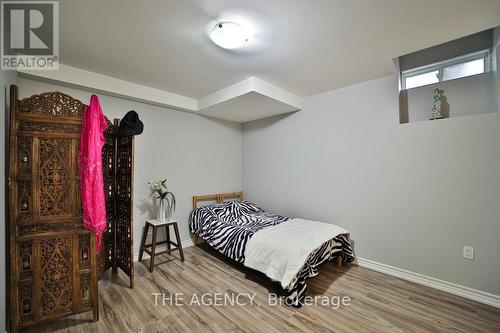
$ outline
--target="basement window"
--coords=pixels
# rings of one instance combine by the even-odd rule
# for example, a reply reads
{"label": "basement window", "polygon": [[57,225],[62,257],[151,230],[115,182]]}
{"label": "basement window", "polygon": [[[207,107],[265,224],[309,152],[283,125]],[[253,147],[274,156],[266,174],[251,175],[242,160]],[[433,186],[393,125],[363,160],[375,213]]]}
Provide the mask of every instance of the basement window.
{"label": "basement window", "polygon": [[401,72],[401,88],[404,90],[427,85],[446,81],[475,75],[484,73],[490,71],[491,55],[491,50],[485,50],[428,65]]}

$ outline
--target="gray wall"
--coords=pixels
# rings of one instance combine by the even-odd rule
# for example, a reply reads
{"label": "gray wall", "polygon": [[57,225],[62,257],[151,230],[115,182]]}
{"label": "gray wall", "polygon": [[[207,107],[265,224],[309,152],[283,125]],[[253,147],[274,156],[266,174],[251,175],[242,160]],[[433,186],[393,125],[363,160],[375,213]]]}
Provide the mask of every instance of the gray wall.
{"label": "gray wall", "polygon": [[[241,187],[241,146],[242,142],[241,125],[229,122],[214,120],[193,114],[98,94],[104,114],[110,119],[123,117],[128,110],[136,110],[144,124],[144,133],[136,137],[134,187],[135,250],[138,251],[142,228],[146,219],[152,214],[154,216],[147,182],[167,178],[170,190],[175,193],[177,200],[177,210],[173,215],[179,219],[181,239],[185,240],[189,239],[187,219],[192,206],[192,195],[197,194],[205,194],[229,191],[239,191]],[[72,89],[43,82],[19,78],[20,98],[43,92],[58,90],[88,103],[91,93],[86,91]]]}
{"label": "gray wall", "polygon": [[493,47],[493,54],[495,57],[493,63],[493,68],[495,72],[496,76],[495,75],[496,81],[496,91],[497,105],[497,109],[500,113],[500,27],[498,27],[494,29]]}
{"label": "gray wall", "polygon": [[[138,110],[145,125],[145,132],[136,140],[135,209],[135,242],[137,250],[141,228],[150,211],[147,181],[167,177],[179,203],[176,215],[180,218],[182,239],[188,239],[187,215],[191,207],[191,195],[244,189],[248,198],[271,210],[294,216],[340,224],[351,231],[358,256],[500,295],[500,263],[497,258],[500,251],[500,119],[499,112],[428,122],[421,122],[399,125],[397,79],[391,76],[307,98],[304,110],[288,116],[281,116],[244,124],[242,134],[240,125],[117,98],[99,95],[104,112],[110,119],[123,116],[130,109]],[[59,90],[88,102],[90,92],[19,78],[21,97],[46,91]],[[461,258],[462,245],[476,246],[476,259],[470,262]]]}
{"label": "gray wall", "polygon": [[443,114],[450,117],[454,117],[493,112],[497,111],[496,95],[495,72],[486,73],[424,86],[408,89],[407,94],[409,122],[428,120],[432,118],[433,92],[435,88],[444,89],[444,94],[446,98],[448,110],[447,110],[444,102],[442,106]]}
{"label": "gray wall", "polygon": [[484,50],[491,48],[493,39],[494,29],[489,29],[457,39],[408,54],[399,57],[399,67],[400,71],[403,71],[431,64],[456,57]]}
{"label": "gray wall", "polygon": [[[265,207],[288,215],[338,224],[351,231],[357,256],[500,295],[500,262],[498,258],[500,247],[500,118],[499,112],[434,121],[398,125],[398,89],[396,76],[390,76],[307,98],[304,109],[291,115],[248,123],[243,126],[243,188],[249,199]],[[462,245],[476,246],[476,257],[474,261],[462,259]]]}
{"label": "gray wall", "polygon": [[6,331],[6,263],[5,259],[6,241],[5,218],[6,211],[5,210],[5,174],[6,134],[8,126],[6,123],[6,112],[8,112],[9,98],[9,86],[16,83],[17,75],[15,71],[0,71],[0,108],[3,110],[0,117],[0,154],[1,158],[0,167],[0,332]]}

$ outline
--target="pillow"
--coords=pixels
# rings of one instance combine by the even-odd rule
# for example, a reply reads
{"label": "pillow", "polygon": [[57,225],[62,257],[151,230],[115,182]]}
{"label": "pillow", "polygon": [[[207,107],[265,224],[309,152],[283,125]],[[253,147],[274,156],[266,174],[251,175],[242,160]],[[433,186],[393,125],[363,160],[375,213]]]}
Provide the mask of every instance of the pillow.
{"label": "pillow", "polygon": [[228,201],[222,203],[210,205],[205,207],[213,216],[219,219],[224,220],[238,219],[242,214],[240,208],[235,201]]}
{"label": "pillow", "polygon": [[237,206],[238,205],[241,212],[249,214],[257,212],[261,212],[262,210],[261,208],[250,202],[246,201],[241,201],[243,202],[237,202]]}

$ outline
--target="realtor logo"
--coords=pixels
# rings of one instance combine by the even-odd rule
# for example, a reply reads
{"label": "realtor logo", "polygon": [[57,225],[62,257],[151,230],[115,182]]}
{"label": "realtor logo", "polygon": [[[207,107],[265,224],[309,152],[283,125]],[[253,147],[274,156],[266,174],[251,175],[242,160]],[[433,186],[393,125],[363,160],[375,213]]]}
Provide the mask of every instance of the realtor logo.
{"label": "realtor logo", "polygon": [[1,28],[1,70],[54,70],[58,69],[59,43],[59,1],[1,1],[1,17],[2,21]]}

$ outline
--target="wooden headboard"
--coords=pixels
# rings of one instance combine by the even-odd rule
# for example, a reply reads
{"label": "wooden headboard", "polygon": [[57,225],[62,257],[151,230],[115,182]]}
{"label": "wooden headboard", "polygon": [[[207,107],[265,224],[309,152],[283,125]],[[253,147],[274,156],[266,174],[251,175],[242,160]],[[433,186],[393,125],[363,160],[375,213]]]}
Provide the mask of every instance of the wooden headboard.
{"label": "wooden headboard", "polygon": [[194,196],[193,197],[193,209],[196,209],[197,207],[198,202],[213,201],[220,203],[226,200],[227,199],[236,199],[236,198],[242,201],[244,196],[242,192],[233,192],[229,193],[224,193],[208,195]]}

